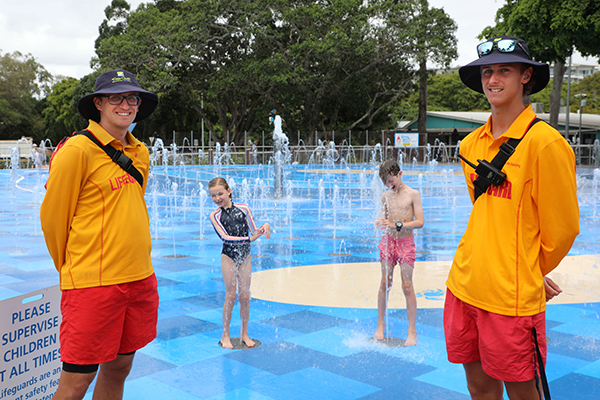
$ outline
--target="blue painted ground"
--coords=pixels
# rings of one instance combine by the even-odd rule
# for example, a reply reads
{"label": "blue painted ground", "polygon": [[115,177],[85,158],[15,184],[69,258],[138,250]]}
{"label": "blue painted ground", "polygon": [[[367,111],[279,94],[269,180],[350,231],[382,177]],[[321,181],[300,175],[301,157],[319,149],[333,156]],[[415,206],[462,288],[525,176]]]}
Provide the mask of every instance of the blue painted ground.
{"label": "blue painted ground", "polygon": [[[147,193],[153,240],[153,262],[159,282],[160,301],[158,338],[139,352],[125,389],[125,399],[289,399],[468,399],[463,367],[447,363],[442,324],[442,309],[418,309],[419,344],[411,348],[389,348],[368,342],[376,323],[376,310],[304,306],[252,300],[250,334],[263,343],[253,350],[225,350],[218,345],[221,333],[221,309],[225,295],[219,265],[221,244],[205,218],[214,207],[203,191],[209,179],[217,175],[226,176],[234,187],[235,199],[249,203],[258,222],[270,222],[274,227],[273,239],[253,244],[253,270],[317,264],[378,261],[377,245],[379,238],[372,225],[382,187],[366,166],[352,166],[356,173],[305,172],[306,166],[287,167],[282,200],[273,200],[270,167],[200,167],[154,168]],[[46,250],[39,222],[39,207],[44,195],[45,171],[0,171],[0,189],[3,195],[0,205],[0,300],[59,284],[58,277]],[[553,399],[600,399],[600,303],[550,305],[547,312],[549,345],[547,370]],[[404,181],[421,191],[427,224],[417,237],[418,261],[451,259],[470,212],[464,184],[455,166],[405,170]],[[582,231],[569,255],[600,254],[600,205],[590,169],[578,172]],[[401,337],[408,327],[405,310],[390,310],[390,334]],[[233,337],[239,330],[239,310],[235,307],[231,330]],[[329,254],[350,253],[345,257]]]}

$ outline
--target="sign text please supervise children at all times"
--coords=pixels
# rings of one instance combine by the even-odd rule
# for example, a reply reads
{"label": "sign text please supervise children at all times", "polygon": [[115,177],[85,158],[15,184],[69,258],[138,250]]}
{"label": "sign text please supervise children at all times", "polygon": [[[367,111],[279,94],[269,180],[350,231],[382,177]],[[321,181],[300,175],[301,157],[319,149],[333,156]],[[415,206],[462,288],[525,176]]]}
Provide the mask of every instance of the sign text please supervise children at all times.
{"label": "sign text please supervise children at all times", "polygon": [[1,359],[0,368],[0,400],[50,400],[57,389],[61,370],[59,334],[61,320],[60,307],[60,291],[58,286],[49,288],[1,301],[0,306],[0,355]]}

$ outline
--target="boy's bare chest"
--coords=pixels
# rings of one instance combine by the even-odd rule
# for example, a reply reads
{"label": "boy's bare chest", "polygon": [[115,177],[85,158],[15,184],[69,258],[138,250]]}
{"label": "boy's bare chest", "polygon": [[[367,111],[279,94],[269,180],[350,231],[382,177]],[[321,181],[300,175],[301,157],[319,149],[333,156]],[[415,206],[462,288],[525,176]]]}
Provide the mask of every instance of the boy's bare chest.
{"label": "boy's bare chest", "polygon": [[405,193],[398,193],[387,196],[386,207],[388,212],[394,214],[404,214],[412,211],[412,201],[410,197]]}

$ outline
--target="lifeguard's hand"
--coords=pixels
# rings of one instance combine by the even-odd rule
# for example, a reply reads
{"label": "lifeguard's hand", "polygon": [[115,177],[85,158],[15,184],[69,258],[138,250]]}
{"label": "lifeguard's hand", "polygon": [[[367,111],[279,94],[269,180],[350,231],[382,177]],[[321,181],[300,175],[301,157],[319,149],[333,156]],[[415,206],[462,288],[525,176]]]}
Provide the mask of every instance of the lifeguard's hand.
{"label": "lifeguard's hand", "polygon": [[544,283],[546,296],[546,301],[549,301],[561,293],[562,293],[562,289],[551,279],[545,275],[544,279]]}

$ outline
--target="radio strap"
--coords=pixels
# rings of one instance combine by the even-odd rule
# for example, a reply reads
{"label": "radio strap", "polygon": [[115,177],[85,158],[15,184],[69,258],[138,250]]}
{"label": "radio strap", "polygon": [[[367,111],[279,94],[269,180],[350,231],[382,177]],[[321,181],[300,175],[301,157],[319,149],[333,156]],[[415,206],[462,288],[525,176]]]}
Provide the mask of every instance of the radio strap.
{"label": "radio strap", "polygon": [[[501,144],[498,152],[490,163],[500,171],[501,171],[508,159],[514,152],[517,146],[533,125],[542,120],[536,117],[530,124],[521,138],[512,138]],[[473,183],[474,185],[474,195],[475,201],[481,195],[486,192],[491,183],[489,180],[482,176],[478,176]]]}
{"label": "radio strap", "polygon": [[85,130],[75,133],[78,134],[82,134],[87,137],[98,146],[103,149],[106,154],[125,171],[128,173],[143,187],[143,177],[141,173],[133,166],[132,160],[128,157],[121,151],[116,149],[108,144],[104,146],[90,131]]}
{"label": "radio strap", "polygon": [[[536,387],[541,400],[542,398],[541,393],[539,393],[539,389],[538,380],[540,377],[542,382],[542,387],[544,395],[543,400],[551,400],[547,378],[545,373],[545,369],[541,352],[539,346],[536,328],[532,327],[533,338],[535,343],[535,348],[536,354],[534,358],[534,371]],[[536,365],[539,367],[539,378],[538,377]]]}

